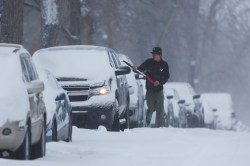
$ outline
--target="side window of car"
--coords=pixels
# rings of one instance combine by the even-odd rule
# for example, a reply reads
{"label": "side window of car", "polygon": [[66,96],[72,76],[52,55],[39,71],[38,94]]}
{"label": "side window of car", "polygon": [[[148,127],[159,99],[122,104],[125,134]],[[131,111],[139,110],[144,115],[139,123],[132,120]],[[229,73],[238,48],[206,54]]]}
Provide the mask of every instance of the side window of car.
{"label": "side window of car", "polygon": [[49,73],[47,76],[50,83],[55,89],[60,89],[60,87],[55,78]]}
{"label": "side window of car", "polygon": [[118,67],[121,66],[121,63],[116,54],[114,52],[112,53],[116,64]]}
{"label": "side window of car", "polygon": [[25,80],[28,82],[35,80],[39,79],[38,78],[37,74],[34,67],[31,59],[29,55],[27,54],[22,54],[21,57],[21,61],[24,74]]}
{"label": "side window of car", "polygon": [[114,61],[114,60],[110,51],[108,53],[110,64],[112,68],[116,68]]}
{"label": "side window of car", "polygon": [[23,76],[23,81],[26,82],[30,82],[31,81],[29,76],[29,72],[28,72],[24,58],[21,57],[20,59],[21,63],[22,70]]}

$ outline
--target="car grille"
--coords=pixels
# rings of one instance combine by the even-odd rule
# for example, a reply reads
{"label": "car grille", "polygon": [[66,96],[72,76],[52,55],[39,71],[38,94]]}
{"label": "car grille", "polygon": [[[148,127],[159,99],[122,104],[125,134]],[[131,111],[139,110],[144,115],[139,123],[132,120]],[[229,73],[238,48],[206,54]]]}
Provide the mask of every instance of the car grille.
{"label": "car grille", "polygon": [[88,100],[88,96],[86,95],[82,95],[80,96],[69,96],[70,101],[84,101]]}
{"label": "car grille", "polygon": [[81,101],[85,101],[89,99],[89,93],[90,87],[84,86],[63,86],[63,89],[67,91],[69,98],[71,102]]}

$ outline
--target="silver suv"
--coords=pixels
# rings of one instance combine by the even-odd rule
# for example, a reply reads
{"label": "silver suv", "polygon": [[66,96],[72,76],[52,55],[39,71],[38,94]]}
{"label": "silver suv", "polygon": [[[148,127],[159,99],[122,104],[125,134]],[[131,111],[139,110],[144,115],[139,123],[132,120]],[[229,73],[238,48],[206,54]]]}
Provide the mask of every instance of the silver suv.
{"label": "silver suv", "polygon": [[55,47],[42,49],[34,53],[33,60],[38,67],[49,70],[55,75],[60,84],[68,93],[72,108],[72,117],[73,125],[85,128],[98,128],[99,125],[105,126],[109,130],[118,131],[127,127],[129,123],[129,98],[129,94],[127,81],[125,75],[126,74],[130,73],[130,68],[126,66],[122,66],[116,54],[112,49],[96,46],[61,46],[59,47]]}
{"label": "silver suv", "polygon": [[45,105],[42,96],[42,92],[44,89],[44,83],[38,79],[38,77],[30,55],[21,45],[7,44],[0,43],[0,69],[1,73],[0,82],[0,150],[0,157],[7,157],[27,160],[33,158],[43,157],[45,154],[45,137],[46,115]]}

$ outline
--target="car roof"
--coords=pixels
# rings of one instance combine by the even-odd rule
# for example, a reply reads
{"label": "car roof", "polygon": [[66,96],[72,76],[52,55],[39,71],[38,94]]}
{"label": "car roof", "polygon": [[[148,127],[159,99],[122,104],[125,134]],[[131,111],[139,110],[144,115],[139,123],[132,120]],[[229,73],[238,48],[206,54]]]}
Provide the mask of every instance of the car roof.
{"label": "car roof", "polygon": [[39,53],[50,51],[58,51],[73,50],[90,50],[105,51],[113,51],[112,49],[105,47],[90,45],[72,45],[68,46],[60,46],[52,47],[41,49],[35,52],[34,54]]}
{"label": "car roof", "polygon": [[15,52],[19,50],[24,49],[22,45],[14,44],[4,43],[0,43],[0,49],[1,47],[0,52],[2,53],[6,53],[6,54]]}

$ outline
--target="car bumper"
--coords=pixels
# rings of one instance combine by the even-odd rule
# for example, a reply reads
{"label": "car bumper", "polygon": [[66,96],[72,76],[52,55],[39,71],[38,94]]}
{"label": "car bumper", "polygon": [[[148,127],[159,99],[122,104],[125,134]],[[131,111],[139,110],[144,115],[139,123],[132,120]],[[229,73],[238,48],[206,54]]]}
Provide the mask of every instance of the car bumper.
{"label": "car bumper", "polygon": [[[19,127],[19,123],[17,122],[7,122],[7,123],[0,127],[0,150],[8,150],[13,152],[17,150],[21,145],[24,139],[26,131],[26,127]],[[7,128],[11,130],[11,133],[7,135],[3,134],[4,130]]]}
{"label": "car bumper", "polygon": [[110,130],[113,123],[114,116],[115,112],[114,107],[114,100],[111,99],[113,98],[109,98],[104,96],[95,96],[97,97],[92,97],[91,100],[82,102],[72,102],[72,122],[75,126],[83,128],[96,129],[100,125],[104,126],[109,130]]}

